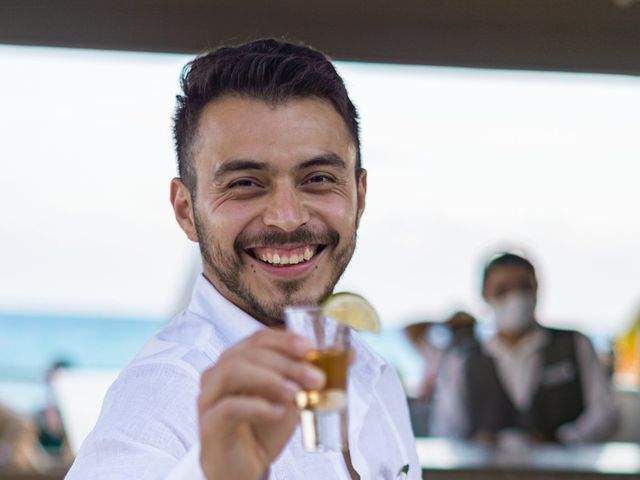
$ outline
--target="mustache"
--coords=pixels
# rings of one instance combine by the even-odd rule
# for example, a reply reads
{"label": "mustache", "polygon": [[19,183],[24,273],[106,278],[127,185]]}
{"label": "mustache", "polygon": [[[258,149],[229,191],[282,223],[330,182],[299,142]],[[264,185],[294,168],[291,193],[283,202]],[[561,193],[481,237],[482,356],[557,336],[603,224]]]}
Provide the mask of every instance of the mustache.
{"label": "mustache", "polygon": [[267,247],[288,244],[321,244],[331,246],[338,245],[340,237],[337,231],[330,229],[317,230],[307,226],[303,226],[292,232],[286,232],[279,230],[267,230],[254,234],[242,234],[237,237],[234,243],[234,248],[238,252],[257,246],[262,246]]}

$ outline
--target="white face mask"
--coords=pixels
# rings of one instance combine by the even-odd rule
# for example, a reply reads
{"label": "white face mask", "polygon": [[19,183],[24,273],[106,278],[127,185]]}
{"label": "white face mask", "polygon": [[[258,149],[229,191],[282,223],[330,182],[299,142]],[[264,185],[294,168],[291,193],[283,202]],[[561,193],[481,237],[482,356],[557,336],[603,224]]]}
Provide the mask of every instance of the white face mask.
{"label": "white face mask", "polygon": [[534,313],[536,305],[536,296],[530,293],[516,292],[508,293],[502,300],[494,301],[491,305],[497,330],[507,334],[517,335],[522,332],[534,322]]}

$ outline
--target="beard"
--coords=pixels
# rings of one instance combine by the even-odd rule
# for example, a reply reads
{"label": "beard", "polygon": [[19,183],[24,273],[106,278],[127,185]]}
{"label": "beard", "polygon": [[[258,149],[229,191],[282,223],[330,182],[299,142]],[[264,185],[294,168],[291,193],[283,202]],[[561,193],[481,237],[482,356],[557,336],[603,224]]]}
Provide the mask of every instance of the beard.
{"label": "beard", "polygon": [[[341,238],[337,231],[329,228],[317,229],[304,225],[292,232],[284,232],[280,230],[266,229],[258,234],[250,235],[243,232],[236,238],[232,251],[226,251],[216,240],[214,233],[199,216],[198,212],[194,211],[194,221],[205,273],[212,274],[236,299],[232,301],[252,316],[268,326],[283,326],[283,308],[288,305],[315,305],[332,293],[335,286],[350,261],[355,249],[357,233],[357,222],[354,226],[352,234],[345,241],[344,245],[339,247]],[[278,247],[285,244],[322,244],[329,255],[327,261],[332,266],[330,274],[319,295],[303,292],[308,279],[292,280],[271,280],[283,297],[280,301],[265,291],[257,291],[242,280],[242,274],[256,273],[251,266],[246,262],[242,254],[247,247],[254,245]]]}

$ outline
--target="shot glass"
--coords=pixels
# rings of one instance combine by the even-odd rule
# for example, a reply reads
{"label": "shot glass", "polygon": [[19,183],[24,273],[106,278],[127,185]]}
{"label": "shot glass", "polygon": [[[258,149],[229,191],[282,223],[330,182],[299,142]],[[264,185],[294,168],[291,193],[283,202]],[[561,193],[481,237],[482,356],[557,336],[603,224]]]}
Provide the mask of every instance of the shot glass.
{"label": "shot glass", "polygon": [[292,306],[285,309],[284,313],[286,328],[291,331],[310,340],[314,349],[307,354],[306,360],[325,373],[326,383],[321,390],[303,390],[298,393],[296,400],[300,413],[300,421],[303,445],[306,451],[342,450],[346,442],[343,437],[342,418],[347,401],[346,393],[350,343],[349,328],[324,315],[318,306]]}

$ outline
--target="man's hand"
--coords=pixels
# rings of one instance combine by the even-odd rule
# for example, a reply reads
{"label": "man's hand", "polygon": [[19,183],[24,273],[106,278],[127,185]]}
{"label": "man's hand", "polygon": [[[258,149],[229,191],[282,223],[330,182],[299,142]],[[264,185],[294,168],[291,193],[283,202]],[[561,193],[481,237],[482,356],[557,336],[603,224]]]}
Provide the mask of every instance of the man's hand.
{"label": "man's hand", "polygon": [[201,451],[200,461],[207,480],[228,479],[258,480],[267,473],[270,465],[283,449],[296,427],[298,418],[295,396],[299,388],[312,389],[321,388],[325,381],[324,373],[304,361],[304,355],[313,347],[308,340],[285,331],[263,330],[249,337],[223,353],[216,364],[204,372],[201,379],[201,391],[198,402]]}

